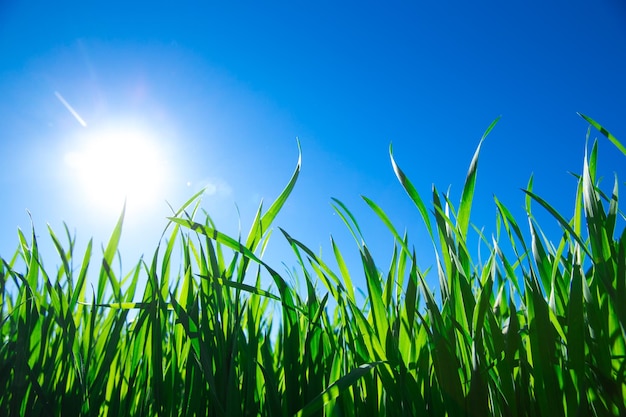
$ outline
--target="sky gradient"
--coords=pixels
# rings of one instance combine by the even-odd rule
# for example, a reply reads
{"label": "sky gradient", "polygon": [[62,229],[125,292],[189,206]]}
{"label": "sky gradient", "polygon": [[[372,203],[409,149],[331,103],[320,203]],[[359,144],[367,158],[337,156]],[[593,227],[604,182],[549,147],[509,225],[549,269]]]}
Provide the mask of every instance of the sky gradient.
{"label": "sky gradient", "polygon": [[[187,2],[180,4],[153,2],[107,2],[104,8],[81,2],[7,2],[0,4],[0,139],[2,203],[0,207],[0,257],[9,258],[17,246],[17,229],[30,230],[29,210],[42,244],[50,246],[45,224],[60,232],[64,220],[83,246],[92,235],[97,244],[106,240],[122,207],[123,198],[109,189],[103,179],[84,181],[88,170],[115,171],[117,155],[85,145],[100,140],[116,149],[115,138],[132,131],[147,140],[157,168],[144,177],[131,171],[121,173],[125,185],[137,174],[142,188],[153,188],[141,203],[130,196],[121,249],[130,267],[142,253],[151,256],[170,212],[164,200],[176,207],[203,186],[208,188],[202,203],[222,231],[237,234],[239,218],[245,234],[261,199],[269,205],[287,183],[298,159],[297,137],[302,147],[303,166],[298,185],[275,223],[306,244],[330,255],[329,238],[331,234],[351,251],[350,235],[332,210],[330,197],[341,199],[354,213],[383,268],[391,255],[392,237],[359,196],[364,195],[379,203],[401,231],[407,229],[425,268],[432,262],[431,245],[417,212],[394,176],[389,159],[389,143],[393,143],[395,158],[426,200],[430,200],[432,183],[458,201],[470,160],[484,130],[499,116],[503,117],[483,145],[472,221],[490,235],[495,230],[494,194],[516,214],[523,216],[524,188],[533,173],[536,192],[567,216],[571,215],[576,182],[568,172],[581,173],[588,124],[576,112],[589,115],[626,143],[626,6],[618,0],[538,2],[334,2]],[[600,137],[599,171],[610,184],[615,171],[623,184],[626,174],[626,160],[605,138]],[[275,233],[268,254],[271,265],[295,265],[283,238]],[[87,152],[93,152],[101,158],[85,160]]]}

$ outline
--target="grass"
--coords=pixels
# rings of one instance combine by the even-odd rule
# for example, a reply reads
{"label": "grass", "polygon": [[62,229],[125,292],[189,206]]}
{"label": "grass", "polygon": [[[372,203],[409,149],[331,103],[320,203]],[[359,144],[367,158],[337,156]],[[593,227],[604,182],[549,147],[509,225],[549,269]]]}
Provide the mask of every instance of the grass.
{"label": "grass", "polygon": [[[420,213],[431,238],[436,255],[436,271],[420,271],[408,236],[399,234],[380,206],[365,197],[365,201],[395,236],[391,264],[384,268],[372,258],[354,215],[337,199],[332,205],[356,238],[362,269],[354,272],[345,263],[340,248],[332,241],[332,259],[323,259],[282,229],[296,256],[300,292],[261,258],[274,220],[293,188],[300,171],[300,160],[287,186],[267,211],[260,207],[246,238],[223,235],[199,208],[199,193],[174,213],[151,260],[138,262],[125,276],[114,269],[124,216],[123,212],[100,261],[93,261],[91,241],[83,255],[75,252],[75,239],[66,228],[66,243],[48,230],[62,263],[60,269],[48,272],[42,265],[36,234],[18,233],[19,247],[14,255],[0,262],[0,415],[69,415],[354,416],[374,415],[483,416],[589,416],[626,415],[626,230],[617,230],[625,215],[618,209],[618,180],[608,195],[600,189],[596,177],[597,141],[585,157],[574,204],[574,217],[566,218],[532,190],[532,178],[525,192],[529,241],[520,223],[497,198],[496,237],[483,240],[489,251],[485,263],[474,260],[467,246],[480,143],[471,162],[458,207],[435,187],[428,205],[390,154],[395,174]],[[558,220],[563,232],[559,240],[548,241],[530,209],[537,204]],[[352,287],[354,276],[365,276],[367,298],[359,302]],[[438,275],[441,296],[436,298],[424,279],[427,273]],[[626,154],[626,149],[605,129],[590,118],[582,116]],[[94,291],[86,291],[88,270],[96,268],[98,277]],[[269,290],[261,288],[266,276],[274,282]],[[148,281],[144,289],[137,286],[141,278]]]}

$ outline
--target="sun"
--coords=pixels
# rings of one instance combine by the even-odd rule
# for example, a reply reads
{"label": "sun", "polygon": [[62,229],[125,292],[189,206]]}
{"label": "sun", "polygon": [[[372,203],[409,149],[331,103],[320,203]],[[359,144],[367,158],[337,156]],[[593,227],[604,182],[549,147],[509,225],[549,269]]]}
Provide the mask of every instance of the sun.
{"label": "sun", "polygon": [[74,148],[65,154],[65,162],[72,169],[82,195],[93,205],[105,210],[120,210],[124,202],[135,208],[142,208],[156,202],[161,187],[166,176],[165,156],[155,135],[147,129],[126,125],[94,130],[85,129],[78,139]]}

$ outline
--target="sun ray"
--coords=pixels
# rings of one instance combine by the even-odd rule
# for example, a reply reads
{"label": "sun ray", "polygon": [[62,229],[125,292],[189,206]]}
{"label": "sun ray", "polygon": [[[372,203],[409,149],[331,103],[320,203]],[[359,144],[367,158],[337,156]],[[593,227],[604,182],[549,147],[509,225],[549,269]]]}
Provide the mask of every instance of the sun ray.
{"label": "sun ray", "polygon": [[77,111],[70,105],[58,91],[55,91],[55,95],[59,100],[81,125],[83,127],[87,127],[87,125],[83,118],[79,115]]}

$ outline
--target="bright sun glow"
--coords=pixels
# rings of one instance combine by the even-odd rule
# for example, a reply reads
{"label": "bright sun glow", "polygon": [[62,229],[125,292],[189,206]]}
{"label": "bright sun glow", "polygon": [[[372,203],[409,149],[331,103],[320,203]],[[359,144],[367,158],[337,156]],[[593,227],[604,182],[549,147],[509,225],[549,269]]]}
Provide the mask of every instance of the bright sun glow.
{"label": "bright sun glow", "polygon": [[81,184],[82,192],[90,202],[103,209],[119,211],[125,199],[129,205],[139,209],[157,201],[159,189],[165,177],[165,166],[162,154],[154,137],[146,130],[129,127],[100,130],[82,136],[75,149],[65,155],[65,161],[73,169],[77,179]]}

